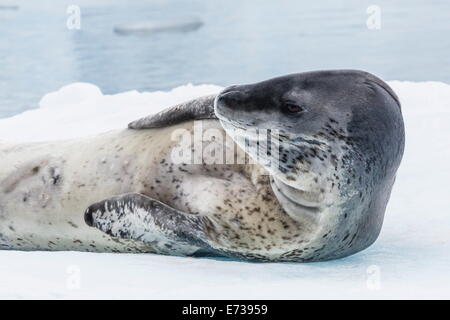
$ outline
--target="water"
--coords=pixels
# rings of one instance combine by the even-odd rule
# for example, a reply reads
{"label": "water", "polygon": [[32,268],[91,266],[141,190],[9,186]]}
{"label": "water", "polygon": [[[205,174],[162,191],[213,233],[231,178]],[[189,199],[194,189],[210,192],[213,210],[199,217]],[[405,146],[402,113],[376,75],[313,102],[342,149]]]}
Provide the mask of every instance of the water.
{"label": "water", "polygon": [[[373,1],[304,1],[218,0],[163,0],[143,1],[95,0],[58,1],[0,0],[0,5],[18,5],[18,10],[0,10],[0,117],[7,117],[36,107],[41,96],[67,84],[80,81],[95,83],[105,93],[115,93],[135,89],[141,91],[165,90],[190,82],[195,84],[208,83],[224,85],[257,81],[283,74],[317,69],[354,68],[370,71],[388,80],[409,80],[414,81],[435,80],[450,83],[450,3],[445,0],[426,1],[412,0],[407,2],[375,1],[381,10],[381,30],[369,30],[366,25],[367,16],[366,9]],[[140,36],[123,36],[113,32],[114,26],[141,21],[171,21],[175,19],[199,19],[204,23],[200,28],[186,32],[159,33]],[[69,30],[66,26],[67,6],[75,3],[81,7],[81,30]]]}

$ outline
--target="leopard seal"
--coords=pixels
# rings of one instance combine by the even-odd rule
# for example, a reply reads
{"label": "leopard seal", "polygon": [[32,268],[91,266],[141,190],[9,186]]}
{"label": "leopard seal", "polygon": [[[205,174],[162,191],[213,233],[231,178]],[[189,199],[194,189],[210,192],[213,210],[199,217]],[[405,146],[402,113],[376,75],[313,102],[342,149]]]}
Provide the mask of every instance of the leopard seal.
{"label": "leopard seal", "polygon": [[[320,261],[344,257],[362,250],[373,243],[380,232],[386,207],[404,149],[404,128],[399,100],[390,87],[380,79],[366,72],[354,70],[332,70],[293,74],[253,84],[228,87],[220,94],[197,99],[131,123],[128,129],[109,132],[95,137],[59,142],[24,144],[0,144],[0,248],[26,250],[75,250],[101,252],[152,252],[175,255],[217,255],[261,261]],[[182,137],[192,154],[175,161]],[[249,156],[253,161],[238,162],[239,155]],[[201,156],[196,158],[196,145],[201,147]],[[197,129],[200,133],[200,139],[194,137]]]}

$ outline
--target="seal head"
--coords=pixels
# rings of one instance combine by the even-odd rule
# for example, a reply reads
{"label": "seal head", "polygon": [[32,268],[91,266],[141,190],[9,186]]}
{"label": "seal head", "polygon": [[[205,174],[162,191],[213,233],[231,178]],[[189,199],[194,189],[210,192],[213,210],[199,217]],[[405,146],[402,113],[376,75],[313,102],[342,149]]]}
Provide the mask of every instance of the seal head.
{"label": "seal head", "polygon": [[381,228],[386,206],[404,150],[404,128],[399,99],[389,86],[380,79],[366,72],[354,70],[335,70],[299,73],[280,77],[254,84],[229,87],[215,98],[215,112],[228,134],[258,162],[265,167],[272,177],[272,188],[286,213],[298,221],[316,224],[316,237],[315,246],[321,248],[306,260],[321,260],[342,257],[364,249],[376,240]]}

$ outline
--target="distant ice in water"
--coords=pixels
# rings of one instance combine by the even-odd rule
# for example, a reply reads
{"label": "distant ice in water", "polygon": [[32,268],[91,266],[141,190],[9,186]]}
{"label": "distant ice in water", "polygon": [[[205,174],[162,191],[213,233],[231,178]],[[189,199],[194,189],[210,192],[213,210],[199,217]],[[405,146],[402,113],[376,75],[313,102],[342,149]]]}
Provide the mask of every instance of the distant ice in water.
{"label": "distant ice in water", "polygon": [[19,8],[19,6],[15,5],[0,5],[0,10],[18,10]]}
{"label": "distant ice in water", "polygon": [[203,25],[202,21],[196,18],[185,18],[181,19],[160,21],[143,21],[130,23],[119,25],[114,27],[114,32],[121,35],[148,35],[157,33],[168,32],[189,32],[197,30]]}

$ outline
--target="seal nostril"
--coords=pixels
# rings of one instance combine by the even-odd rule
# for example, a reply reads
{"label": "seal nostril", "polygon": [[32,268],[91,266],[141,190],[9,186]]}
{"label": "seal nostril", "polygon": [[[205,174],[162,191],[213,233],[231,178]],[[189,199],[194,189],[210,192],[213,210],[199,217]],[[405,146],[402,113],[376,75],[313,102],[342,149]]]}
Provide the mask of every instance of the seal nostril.
{"label": "seal nostril", "polygon": [[247,97],[247,95],[246,94],[239,91],[226,91],[228,92],[221,93],[219,96],[219,101],[227,103],[230,102],[230,103],[243,102]]}

